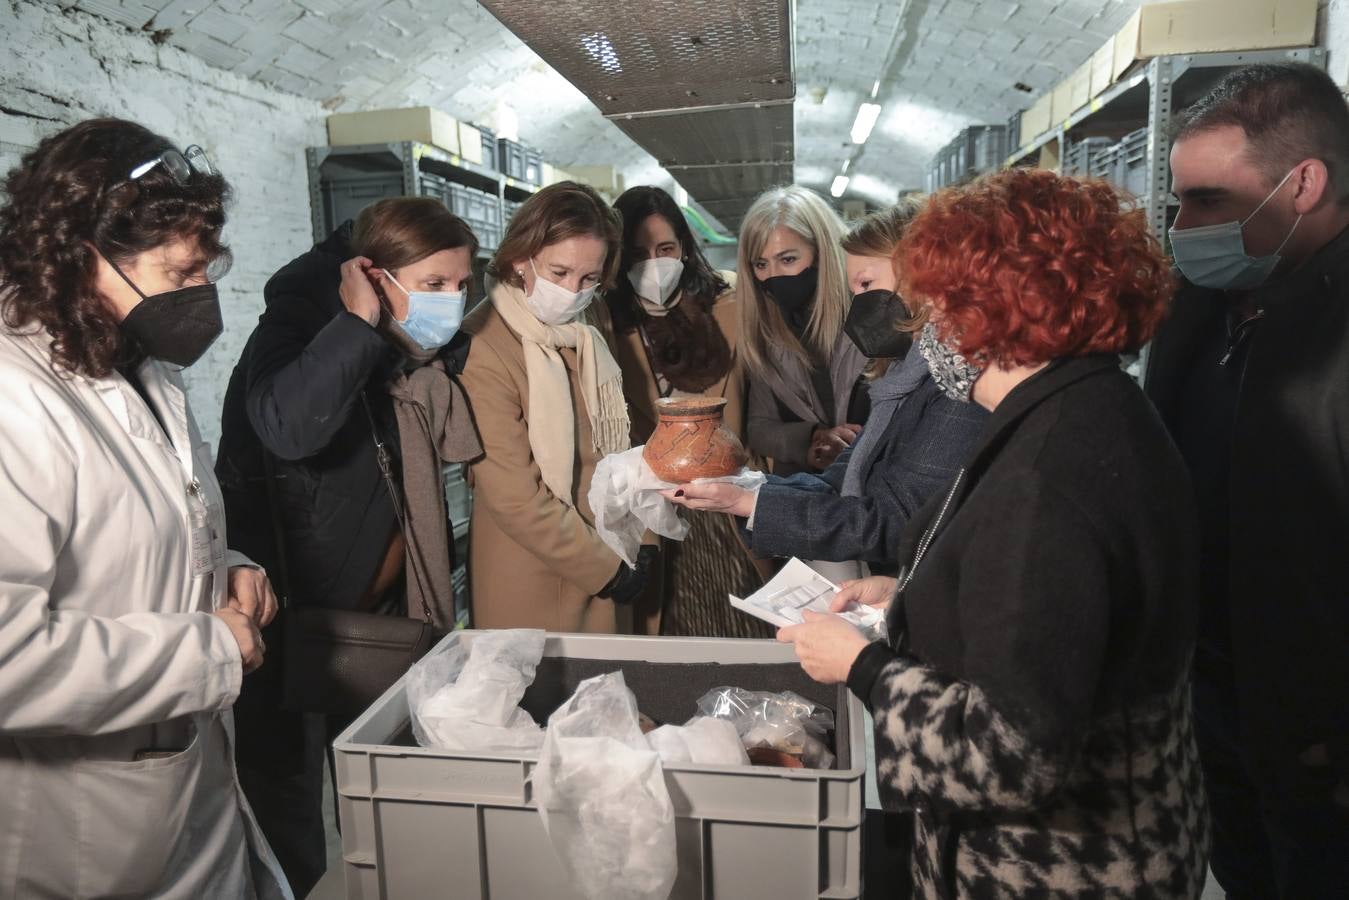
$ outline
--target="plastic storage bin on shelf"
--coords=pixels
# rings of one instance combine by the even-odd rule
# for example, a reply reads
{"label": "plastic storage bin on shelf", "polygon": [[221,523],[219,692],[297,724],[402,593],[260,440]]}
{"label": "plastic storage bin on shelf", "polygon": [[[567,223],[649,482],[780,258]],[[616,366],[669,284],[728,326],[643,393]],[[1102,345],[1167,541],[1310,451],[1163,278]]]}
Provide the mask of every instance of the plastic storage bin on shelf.
{"label": "plastic storage bin on shelf", "polygon": [[1149,129],[1143,128],[1129,134],[1120,141],[1120,185],[1137,196],[1142,197],[1149,193],[1148,186],[1149,167],[1147,150]]}
{"label": "plastic storage bin on shelf", "polygon": [[533,148],[525,147],[526,160],[524,180],[531,185],[538,186],[543,186],[543,161],[542,154]]}
{"label": "plastic storage bin on shelf", "polygon": [[503,138],[498,140],[498,165],[501,172],[519,181],[525,181],[527,172],[527,152],[525,147],[518,142]]}
{"label": "plastic storage bin on shelf", "polygon": [[[396,172],[388,172],[365,176],[322,180],[320,190],[323,204],[325,220],[331,230],[350,218],[354,220],[361,210],[378,200],[403,195],[402,175]],[[431,173],[421,172],[418,176],[418,195],[435,198],[450,207],[450,182]]]}
{"label": "plastic storage bin on shelf", "polygon": [[[549,635],[544,659],[521,705],[542,723],[587,677],[621,669],[642,711],[659,721],[681,723],[696,714],[695,701],[710,689],[725,685],[772,691],[792,690],[835,711],[837,768],[825,770],[693,765],[665,766],[665,778],[675,810],[679,873],[671,897],[680,900],[809,900],[860,897],[860,855],[865,744],[862,704],[842,686],[819,686],[804,675],[789,646],[763,641],[573,635]],[[580,900],[563,873],[540,821],[528,780],[537,759],[510,753],[455,753],[417,747],[411,738],[404,681],[399,681],[335,740],[336,770],[347,893],[349,900],[415,900],[437,896]]]}
{"label": "plastic storage bin on shelf", "polygon": [[1071,144],[1063,161],[1062,175],[1083,177],[1095,174],[1093,164],[1099,155],[1115,145],[1111,138],[1091,137]]}
{"label": "plastic storage bin on shelf", "polygon": [[494,131],[478,126],[480,134],[480,143],[482,150],[482,164],[489,169],[497,171],[501,170],[498,157],[497,137]]}
{"label": "plastic storage bin on shelf", "polygon": [[1120,169],[1122,144],[1112,144],[1099,150],[1090,157],[1088,172],[1089,176],[1106,179],[1119,187],[1123,181]]}
{"label": "plastic storage bin on shelf", "polygon": [[482,250],[493,250],[498,246],[503,235],[501,206],[497,196],[462,185],[451,185],[450,196],[450,207],[452,211],[466,221],[478,237]]}

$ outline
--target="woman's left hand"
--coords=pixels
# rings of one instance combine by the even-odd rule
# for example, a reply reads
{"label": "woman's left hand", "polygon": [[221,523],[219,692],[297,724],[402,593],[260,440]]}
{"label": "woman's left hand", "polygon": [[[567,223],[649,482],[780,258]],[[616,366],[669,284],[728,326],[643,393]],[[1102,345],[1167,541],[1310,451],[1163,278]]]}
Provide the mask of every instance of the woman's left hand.
{"label": "woman's left hand", "polygon": [[686,483],[675,489],[661,491],[662,496],[676,504],[690,509],[723,512],[743,518],[747,518],[753,514],[757,498],[757,493],[726,482]]}
{"label": "woman's left hand", "polygon": [[253,620],[260,629],[269,624],[275,616],[278,608],[278,601],[268,578],[262,569],[246,566],[236,566],[229,569],[229,579],[227,607],[239,611]]}
{"label": "woman's left hand", "polygon": [[805,672],[813,679],[823,684],[845,683],[855,660],[869,642],[857,628],[837,615],[818,613],[804,610],[805,623],[781,628],[777,634],[777,640],[794,644],[797,655]]}

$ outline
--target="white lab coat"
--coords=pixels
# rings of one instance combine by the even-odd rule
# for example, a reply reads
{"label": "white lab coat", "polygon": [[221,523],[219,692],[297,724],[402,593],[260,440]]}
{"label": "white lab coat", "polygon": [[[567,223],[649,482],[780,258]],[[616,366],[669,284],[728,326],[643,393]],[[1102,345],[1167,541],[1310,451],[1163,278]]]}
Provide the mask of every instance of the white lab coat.
{"label": "white lab coat", "polygon": [[[152,360],[137,371],[165,426],[160,426],[136,390],[117,373],[99,380],[52,370],[47,333],[17,334],[0,325],[0,899],[52,898],[290,898],[290,890],[244,799],[234,770],[232,713],[242,677],[238,648],[224,622],[209,614],[226,600],[228,564],[247,561],[225,551],[223,510],[208,448],[195,427],[177,371]],[[195,530],[210,546],[200,575],[193,575],[190,487],[196,481],[212,528]],[[134,760],[139,750],[177,750],[173,756]]]}

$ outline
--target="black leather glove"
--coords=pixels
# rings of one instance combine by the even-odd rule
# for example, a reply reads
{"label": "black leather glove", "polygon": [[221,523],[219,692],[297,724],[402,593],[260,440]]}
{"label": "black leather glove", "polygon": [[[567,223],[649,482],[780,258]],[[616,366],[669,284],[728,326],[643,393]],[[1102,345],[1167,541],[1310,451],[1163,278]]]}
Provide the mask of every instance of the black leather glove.
{"label": "black leather glove", "polygon": [[643,545],[638,552],[635,567],[630,567],[625,563],[621,563],[615,575],[599,594],[612,600],[618,604],[629,604],[639,596],[645,588],[651,571],[659,557],[659,548],[653,545]]}

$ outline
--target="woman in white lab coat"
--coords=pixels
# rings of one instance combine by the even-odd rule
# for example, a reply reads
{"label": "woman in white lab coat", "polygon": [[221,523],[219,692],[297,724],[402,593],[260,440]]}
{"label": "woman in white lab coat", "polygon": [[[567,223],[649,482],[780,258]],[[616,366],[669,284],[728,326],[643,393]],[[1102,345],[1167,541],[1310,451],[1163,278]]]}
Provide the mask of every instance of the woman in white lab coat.
{"label": "woman in white lab coat", "polygon": [[0,217],[0,681],[0,898],[287,898],[291,894],[248,809],[234,775],[230,712],[243,674],[262,661],[258,626],[276,612],[265,574],[229,553],[210,453],[191,418],[178,368],[193,363],[221,331],[220,305],[206,268],[228,257],[220,239],[228,188],[197,147],[182,151],[132,122],[107,119],[88,121],[46,139],[7,175]]}

